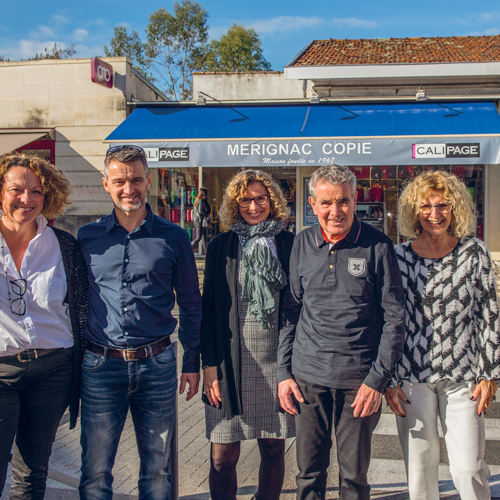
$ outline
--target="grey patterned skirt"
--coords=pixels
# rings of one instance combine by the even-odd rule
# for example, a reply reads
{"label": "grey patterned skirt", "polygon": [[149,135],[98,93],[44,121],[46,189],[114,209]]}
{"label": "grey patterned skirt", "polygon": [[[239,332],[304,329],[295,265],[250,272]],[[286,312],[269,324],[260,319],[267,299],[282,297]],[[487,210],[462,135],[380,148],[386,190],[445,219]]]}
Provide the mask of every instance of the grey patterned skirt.
{"label": "grey patterned skirt", "polygon": [[235,416],[229,420],[222,418],[218,409],[209,405],[205,405],[206,429],[207,438],[213,443],[228,443],[259,438],[279,438],[283,439],[295,436],[295,426],[293,416],[276,412],[277,388],[277,379],[275,371],[277,362],[279,292],[275,296],[277,308],[273,316],[273,326],[269,329],[263,329],[248,310],[247,304],[241,301],[241,290],[244,274],[244,270],[241,264],[241,245],[240,247],[238,269],[238,283],[237,288],[239,321],[240,327],[240,356],[243,414]]}

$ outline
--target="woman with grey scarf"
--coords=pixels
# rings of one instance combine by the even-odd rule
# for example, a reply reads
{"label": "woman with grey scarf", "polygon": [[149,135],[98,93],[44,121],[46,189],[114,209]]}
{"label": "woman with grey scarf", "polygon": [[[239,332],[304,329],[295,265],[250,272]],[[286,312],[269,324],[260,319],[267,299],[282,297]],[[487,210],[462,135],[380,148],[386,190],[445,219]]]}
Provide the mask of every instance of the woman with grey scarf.
{"label": "woman with grey scarf", "polygon": [[[283,321],[289,321],[281,315],[283,304],[291,300],[288,287],[289,261],[294,235],[284,230],[284,220],[288,215],[286,201],[280,188],[267,172],[248,170],[236,174],[229,182],[225,191],[223,205],[219,212],[221,223],[231,229],[213,239],[207,249],[203,295],[203,315],[201,332],[202,363],[204,371],[204,385],[203,398],[206,404],[206,434],[211,443],[210,493],[213,500],[235,500],[237,490],[236,468],[242,440],[257,439],[261,456],[258,488],[254,498],[265,500],[279,500],[284,477],[284,460],[285,438],[295,436],[293,417],[279,411],[276,373],[278,333]],[[300,310],[293,310],[293,314],[299,314]]]}

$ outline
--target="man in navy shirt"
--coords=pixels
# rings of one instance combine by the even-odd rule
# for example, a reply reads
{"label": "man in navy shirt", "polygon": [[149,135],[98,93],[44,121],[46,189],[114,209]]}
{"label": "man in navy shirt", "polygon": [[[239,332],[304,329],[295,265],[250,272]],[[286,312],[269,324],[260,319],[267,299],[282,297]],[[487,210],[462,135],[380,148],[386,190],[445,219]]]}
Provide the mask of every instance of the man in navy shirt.
{"label": "man in navy shirt", "polygon": [[179,392],[183,393],[188,385],[187,400],[197,394],[199,382],[199,332],[201,317],[201,300],[194,256],[186,231],[154,214],[145,202],[151,179],[144,150],[135,146],[120,146],[109,149],[106,156],[103,184],[115,204],[112,214],[79,230],[78,239],[88,268],[90,313],[83,335],[87,340],[82,372],[81,415],[82,473],[79,490],[82,499],[112,500],[112,470],[121,434],[129,408],[132,415],[140,459],[138,491],[140,499],[169,500],[171,495],[170,451],[175,422],[176,360],[169,336],[174,332],[177,322],[171,314],[176,298],[179,308],[179,338],[184,348],[183,366]]}
{"label": "man in navy shirt", "polygon": [[355,212],[357,194],[354,174],[346,167],[328,165],[314,171],[309,184],[310,201],[320,224],[301,231],[295,239],[290,260],[290,288],[295,301],[303,306],[299,319],[284,307],[284,317],[288,318],[280,332],[277,372],[281,405],[287,412],[296,416],[296,447],[299,472],[297,476],[297,500],[324,499],[332,439],[331,434],[335,429],[340,480],[340,500],[369,499],[370,489],[367,479],[373,431],[379,420],[381,398],[403,349],[405,319],[404,296],[401,277],[392,241],[380,231],[357,219]]}

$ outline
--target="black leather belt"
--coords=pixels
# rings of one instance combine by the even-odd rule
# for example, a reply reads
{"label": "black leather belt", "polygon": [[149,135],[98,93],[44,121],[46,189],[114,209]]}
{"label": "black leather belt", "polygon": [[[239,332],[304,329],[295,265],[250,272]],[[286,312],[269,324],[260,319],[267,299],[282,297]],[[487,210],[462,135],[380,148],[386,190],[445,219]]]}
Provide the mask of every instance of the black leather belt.
{"label": "black leather belt", "polygon": [[165,351],[167,347],[171,345],[170,337],[166,337],[154,343],[132,349],[121,349],[107,348],[89,341],[86,344],[86,349],[92,353],[104,356],[105,355],[110,358],[115,358],[122,359],[126,361],[133,361],[147,358],[161,353]]}

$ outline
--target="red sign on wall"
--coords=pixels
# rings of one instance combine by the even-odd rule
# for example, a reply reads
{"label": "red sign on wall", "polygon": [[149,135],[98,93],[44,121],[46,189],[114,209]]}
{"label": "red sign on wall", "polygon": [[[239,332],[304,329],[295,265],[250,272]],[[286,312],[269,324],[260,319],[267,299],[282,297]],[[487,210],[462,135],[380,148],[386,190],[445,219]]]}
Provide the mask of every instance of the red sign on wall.
{"label": "red sign on wall", "polygon": [[105,62],[98,58],[91,58],[91,80],[95,83],[102,85],[108,88],[113,88],[113,66]]}

